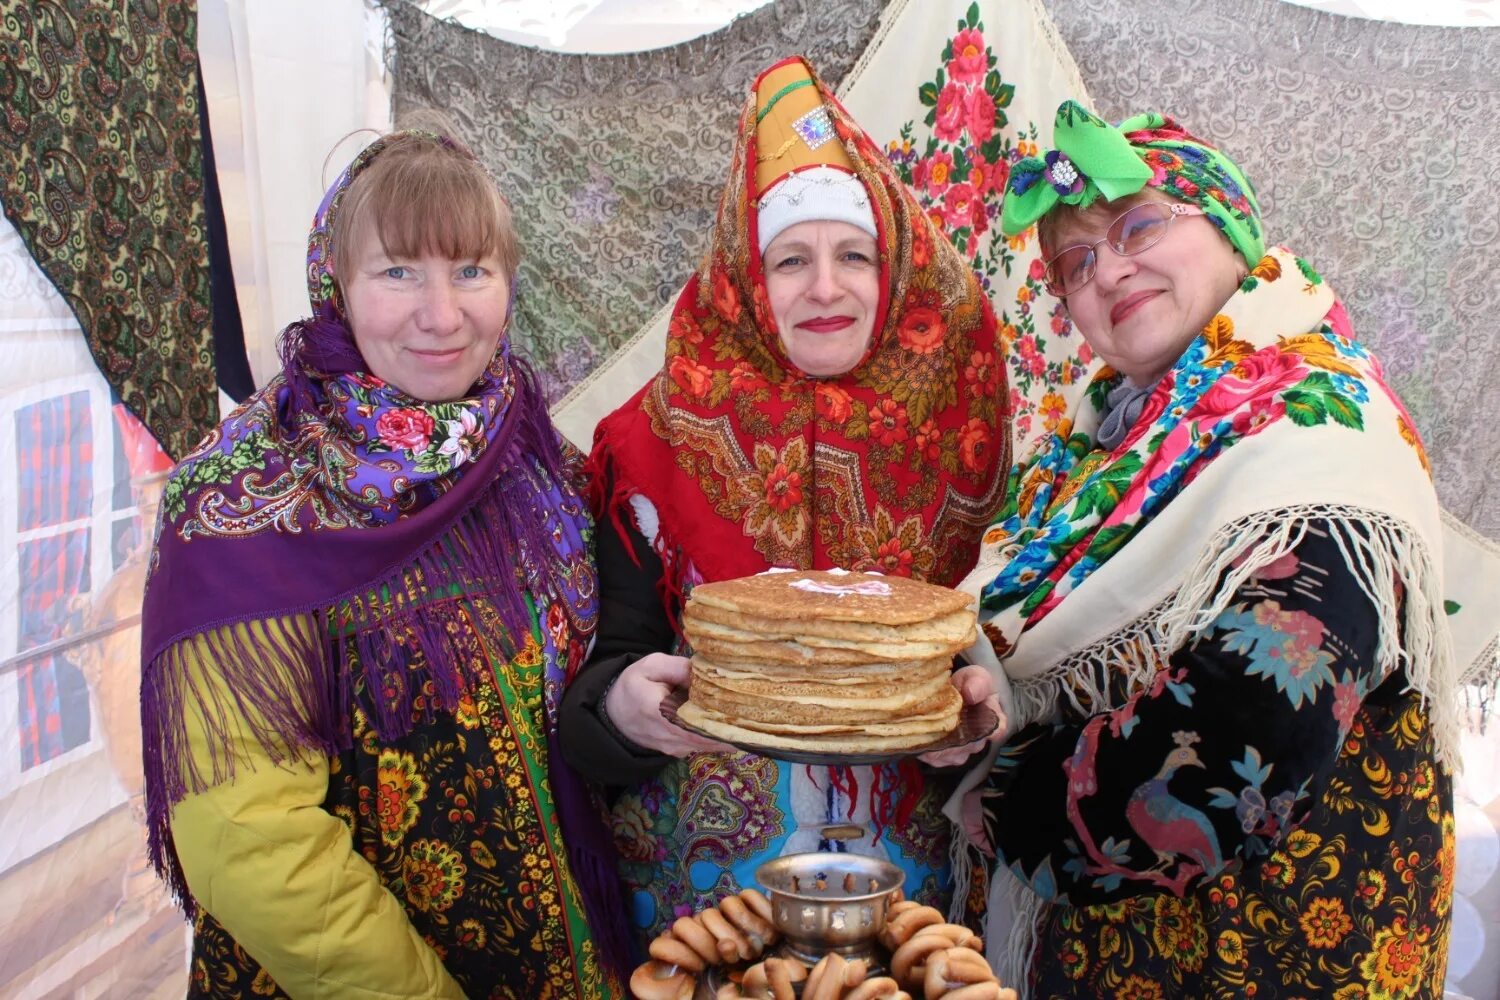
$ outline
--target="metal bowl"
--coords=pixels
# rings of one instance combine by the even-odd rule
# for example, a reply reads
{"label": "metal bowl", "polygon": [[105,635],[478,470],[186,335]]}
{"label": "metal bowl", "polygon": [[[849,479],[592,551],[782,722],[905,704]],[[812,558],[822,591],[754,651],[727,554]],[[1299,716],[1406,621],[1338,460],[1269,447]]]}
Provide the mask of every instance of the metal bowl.
{"label": "metal bowl", "polygon": [[903,870],[891,863],[862,855],[818,852],[781,856],[758,867],[756,877],[771,902],[772,920],[786,940],[786,951],[812,965],[832,950],[849,957],[873,957],[876,938],[885,926],[889,908],[905,880]]}

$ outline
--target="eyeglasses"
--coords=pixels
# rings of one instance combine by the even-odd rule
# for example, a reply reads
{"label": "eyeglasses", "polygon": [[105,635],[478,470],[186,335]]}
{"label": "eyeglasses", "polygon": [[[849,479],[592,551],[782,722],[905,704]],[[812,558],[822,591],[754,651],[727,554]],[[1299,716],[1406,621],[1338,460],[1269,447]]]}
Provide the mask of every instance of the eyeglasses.
{"label": "eyeglasses", "polygon": [[1090,245],[1079,244],[1067,247],[1051,258],[1045,265],[1045,286],[1048,292],[1059,297],[1075,293],[1094,278],[1097,268],[1097,248],[1102,244],[1108,245],[1113,253],[1122,256],[1139,254],[1159,243],[1165,236],[1171,222],[1178,217],[1206,214],[1199,207],[1178,202],[1145,201],[1134,206],[1116,218],[1107,229],[1105,238]]}

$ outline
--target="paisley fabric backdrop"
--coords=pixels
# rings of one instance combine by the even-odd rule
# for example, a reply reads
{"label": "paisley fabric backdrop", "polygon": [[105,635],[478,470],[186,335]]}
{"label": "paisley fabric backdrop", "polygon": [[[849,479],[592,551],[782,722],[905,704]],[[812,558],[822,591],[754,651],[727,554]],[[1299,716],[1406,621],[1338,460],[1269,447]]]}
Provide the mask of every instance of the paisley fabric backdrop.
{"label": "paisley fabric backdrop", "polygon": [[1500,284],[1494,277],[1494,251],[1500,240],[1500,158],[1500,30],[1424,27],[1346,17],[1263,0],[1045,0],[1102,116],[1112,120],[1146,109],[1169,110],[1232,153],[1258,188],[1271,241],[1318,249],[1318,267],[1345,299],[1357,332],[1380,353],[1392,383],[1407,401],[1431,455],[1440,496],[1446,508],[1490,538],[1500,537],[1500,368],[1490,360],[1500,338]]}
{"label": "paisley fabric backdrop", "polygon": [[102,373],[123,402],[146,423],[171,455],[185,454],[218,420],[196,84],[196,0],[112,0],[108,3],[58,0],[50,3],[5,3],[0,10],[0,203],[29,250],[75,314]]}
{"label": "paisley fabric backdrop", "polygon": [[721,30],[671,48],[615,56],[562,54],[520,46],[428,16],[407,3],[389,3],[394,39],[394,94],[396,118],[413,107],[447,111],[514,203],[524,256],[518,286],[515,341],[534,362],[553,402],[581,381],[677,294],[706,248],[742,94],[760,70],[787,53],[803,52],[835,86],[867,46],[876,29],[884,0],[778,0]]}
{"label": "paisley fabric backdrop", "polygon": [[[1062,417],[1073,394],[1080,390],[1093,363],[1087,348],[1041,287],[1036,242],[1026,234],[1006,241],[997,228],[1000,192],[1013,162],[1036,151],[1040,122],[1047,123],[1060,100],[1083,93],[1081,77],[1037,0],[951,0],[929,4],[895,0],[886,5],[877,35],[837,89],[846,106],[876,140],[883,143],[901,175],[976,270],[1002,321],[1003,357],[962,359],[984,380],[997,365],[1006,369],[1014,454],[1020,455]],[[558,426],[576,442],[588,446],[595,423],[637,389],[661,366],[669,309],[662,308],[627,339],[604,363],[573,385],[552,411]],[[704,205],[714,205],[721,179],[704,187]]]}

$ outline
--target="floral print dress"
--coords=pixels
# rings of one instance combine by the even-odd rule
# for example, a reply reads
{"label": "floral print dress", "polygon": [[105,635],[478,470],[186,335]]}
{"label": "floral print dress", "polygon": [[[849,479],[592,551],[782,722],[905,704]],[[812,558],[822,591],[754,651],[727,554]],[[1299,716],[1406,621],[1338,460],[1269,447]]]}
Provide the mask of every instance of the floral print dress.
{"label": "floral print dress", "polygon": [[1024,728],[1003,747],[986,791],[986,824],[1002,863],[1047,901],[1031,966],[1033,998],[1093,996],[1130,1000],[1214,997],[1404,1000],[1442,996],[1456,859],[1451,779],[1436,761],[1427,710],[1400,672],[1383,677],[1371,670],[1381,623],[1334,540],[1314,523],[1297,548],[1248,579],[1216,621],[1166,662],[1146,687],[1119,698],[1117,711]]}
{"label": "floral print dress", "polygon": [[[512,658],[496,657],[476,639],[482,630],[473,628],[468,653],[490,668],[473,670],[476,681],[455,712],[431,714],[402,738],[380,740],[363,709],[354,709],[354,747],[333,759],[325,808],[350,827],[354,851],[366,860],[469,998],[592,998],[622,996],[620,986],[601,969],[559,831],[547,763],[545,699],[559,696],[544,685],[547,664],[559,657],[581,657],[585,646],[559,601],[534,609],[532,633]],[[200,908],[195,919],[189,998],[283,997],[287,995],[211,915]],[[432,701],[431,680],[414,707],[421,714]],[[480,603],[469,610],[478,617],[494,613]]]}

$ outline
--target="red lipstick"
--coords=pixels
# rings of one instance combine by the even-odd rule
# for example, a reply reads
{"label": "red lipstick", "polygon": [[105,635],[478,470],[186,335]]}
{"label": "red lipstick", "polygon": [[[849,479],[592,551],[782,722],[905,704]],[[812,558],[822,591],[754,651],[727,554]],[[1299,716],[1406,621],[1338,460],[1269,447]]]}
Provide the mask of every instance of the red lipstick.
{"label": "red lipstick", "polygon": [[837,316],[823,317],[819,316],[795,324],[798,328],[821,334],[838,332],[850,326],[855,322],[854,318],[847,316]]}

